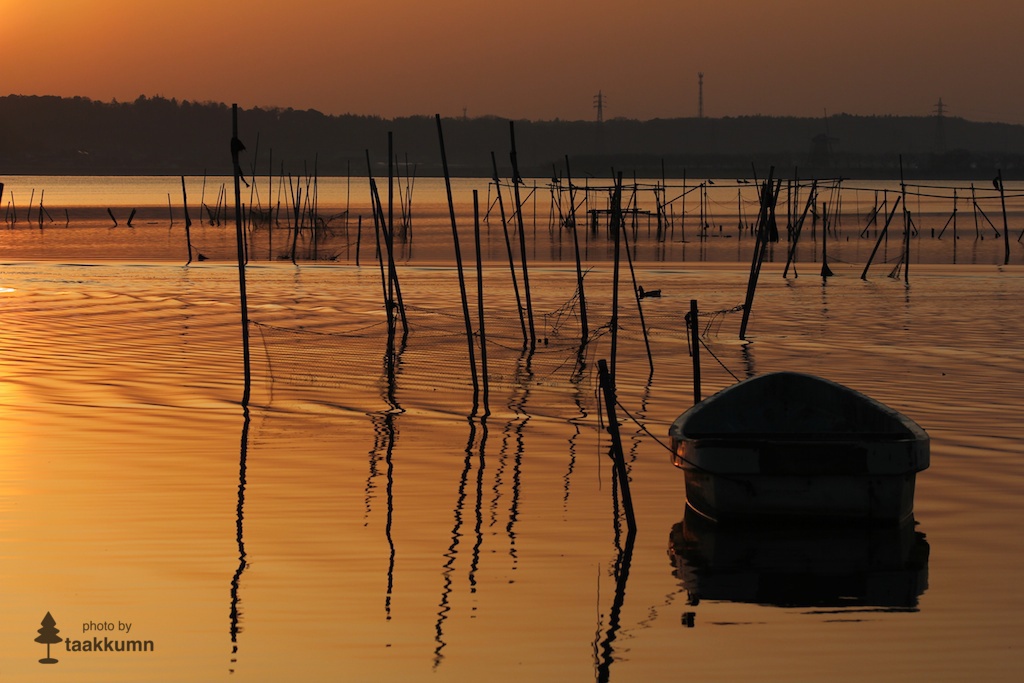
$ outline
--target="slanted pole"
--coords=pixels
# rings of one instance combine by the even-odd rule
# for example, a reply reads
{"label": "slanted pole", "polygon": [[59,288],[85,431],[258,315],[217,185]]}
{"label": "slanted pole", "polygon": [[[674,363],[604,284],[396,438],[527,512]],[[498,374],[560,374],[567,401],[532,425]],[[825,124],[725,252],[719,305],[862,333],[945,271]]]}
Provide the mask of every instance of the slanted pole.
{"label": "slanted pole", "polygon": [[747,327],[757,282],[768,240],[770,211],[777,196],[777,190],[773,187],[775,183],[773,176],[775,167],[771,167],[768,176],[763,185],[761,193],[761,204],[757,228],[757,237],[754,250],[743,309],[742,318],[739,334],[739,339],[745,339]]}
{"label": "slanted pole", "polygon": [[875,244],[860,278],[866,281],[868,270],[883,240],[887,235],[888,228],[900,204],[901,197],[897,197],[893,205],[892,211],[889,213],[884,225],[877,238]]}
{"label": "slanted pole", "polygon": [[451,187],[451,183],[445,148],[440,114],[435,114],[441,157],[446,188],[458,277],[460,289],[461,301],[467,339],[469,362],[471,367],[474,402],[474,410],[479,392],[479,383],[477,373],[472,325],[468,302],[468,298],[463,268],[460,245]]}
{"label": "slanted pole", "polygon": [[493,181],[495,182],[497,199],[502,223],[503,234],[507,252],[510,272],[524,344],[528,342],[529,338],[515,269],[513,251],[508,230],[508,226],[499,176],[494,152],[492,150],[491,154],[493,173]]}
{"label": "slanted pole", "polygon": [[511,147],[510,158],[512,169],[512,179],[514,192],[517,222],[519,237],[527,318],[529,330],[529,347],[532,352],[536,346],[536,337],[527,263],[527,251],[526,247],[524,223],[522,215],[522,203],[520,195],[520,186],[522,179],[519,173],[514,131],[514,122],[510,121],[510,131]]}

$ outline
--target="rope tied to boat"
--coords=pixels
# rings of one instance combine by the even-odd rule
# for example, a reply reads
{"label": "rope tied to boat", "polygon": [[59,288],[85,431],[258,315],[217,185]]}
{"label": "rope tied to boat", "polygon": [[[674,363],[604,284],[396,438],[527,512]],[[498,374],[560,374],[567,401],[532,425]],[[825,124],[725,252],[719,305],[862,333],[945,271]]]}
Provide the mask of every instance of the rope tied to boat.
{"label": "rope tied to boat", "polygon": [[[696,470],[711,473],[712,471],[684,457],[683,455],[675,453],[673,449],[656,436],[643,424],[628,411],[616,397],[615,404],[626,416],[631,421],[639,427],[641,431],[649,436],[659,445],[672,455],[687,463],[691,467]],[[731,476],[719,472],[714,474],[719,477],[747,487],[752,492],[753,490],[750,482],[739,477]]]}

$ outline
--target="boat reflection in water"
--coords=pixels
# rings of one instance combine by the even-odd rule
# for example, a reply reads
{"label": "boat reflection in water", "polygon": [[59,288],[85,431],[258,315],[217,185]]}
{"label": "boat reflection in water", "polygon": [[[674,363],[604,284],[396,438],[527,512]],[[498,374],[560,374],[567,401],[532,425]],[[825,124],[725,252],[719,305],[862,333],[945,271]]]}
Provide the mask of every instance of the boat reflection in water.
{"label": "boat reflection in water", "polygon": [[[668,554],[693,606],[701,600],[727,601],[785,607],[871,607],[896,611],[915,610],[927,586],[929,546],[923,533],[917,531],[912,516],[899,525],[868,525],[833,523],[783,523],[730,525],[715,522],[687,507],[683,520],[672,527]],[[692,612],[683,617],[688,626],[693,624]]]}

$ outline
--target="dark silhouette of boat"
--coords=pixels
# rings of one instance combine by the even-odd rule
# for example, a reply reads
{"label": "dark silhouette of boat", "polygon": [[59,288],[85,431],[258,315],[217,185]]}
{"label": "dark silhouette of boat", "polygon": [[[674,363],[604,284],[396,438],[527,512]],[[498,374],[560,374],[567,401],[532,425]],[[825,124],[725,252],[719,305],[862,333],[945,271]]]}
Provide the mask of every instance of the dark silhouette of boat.
{"label": "dark silhouette of boat", "polygon": [[812,375],[778,371],[744,380],[698,403],[678,417],[671,427],[673,465],[684,470],[687,505],[709,518],[719,520],[775,517],[794,518],[823,517],[898,523],[912,515],[916,474],[929,466],[929,437],[921,427],[895,410],[842,385]]}

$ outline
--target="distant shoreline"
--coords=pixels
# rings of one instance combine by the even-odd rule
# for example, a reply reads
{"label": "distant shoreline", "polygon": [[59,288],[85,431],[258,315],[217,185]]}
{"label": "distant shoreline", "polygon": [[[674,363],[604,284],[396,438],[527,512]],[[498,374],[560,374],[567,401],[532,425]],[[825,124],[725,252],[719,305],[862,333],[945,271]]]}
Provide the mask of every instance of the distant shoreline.
{"label": "distant shoreline", "polygon": [[[912,179],[989,180],[1000,170],[1007,181],[1024,177],[1024,125],[973,122],[954,117],[857,116],[838,114],[823,118],[768,117],[688,118],[642,121],[619,119],[604,121],[513,121],[494,117],[442,119],[448,164],[452,177],[492,177],[495,164],[500,177],[510,178],[511,133],[514,129],[520,175],[527,177],[611,178],[614,173],[659,178],[762,178],[774,167],[776,177],[894,179],[903,174]],[[102,103],[83,98],[0,96],[0,183],[4,175],[230,175],[230,108],[226,105],[141,97],[132,103]],[[239,111],[239,136],[246,146],[241,163],[245,172],[329,176],[387,176],[390,137],[393,173],[401,176],[434,177],[442,175],[436,120],[428,115],[389,120],[361,115],[327,116],[316,111],[253,108]]]}

